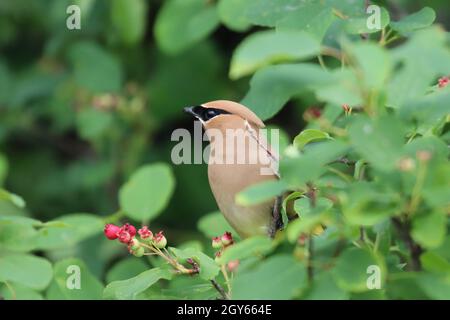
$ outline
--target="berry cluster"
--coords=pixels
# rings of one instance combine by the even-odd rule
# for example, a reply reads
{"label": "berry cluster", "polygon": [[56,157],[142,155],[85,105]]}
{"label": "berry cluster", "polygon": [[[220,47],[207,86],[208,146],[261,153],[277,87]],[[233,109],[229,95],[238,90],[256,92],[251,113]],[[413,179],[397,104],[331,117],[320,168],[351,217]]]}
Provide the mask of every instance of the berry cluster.
{"label": "berry cluster", "polygon": [[443,88],[447,86],[449,84],[450,80],[450,78],[448,77],[442,77],[438,80],[438,84],[439,88]]}
{"label": "berry cluster", "polygon": [[[218,249],[219,250],[215,253],[216,261],[218,261],[218,259],[222,254],[225,250],[234,244],[234,241],[231,233],[230,232],[226,232],[221,236],[213,237],[212,240],[212,246],[214,249]],[[228,270],[232,272],[235,271],[239,264],[239,260],[235,260],[228,262],[227,266]]]}
{"label": "berry cluster", "polygon": [[[165,248],[167,244],[167,240],[163,234],[163,230],[159,232],[154,235],[150,229],[146,225],[137,231],[133,225],[127,223],[120,227],[113,224],[106,224],[104,230],[105,235],[108,239],[113,240],[118,239],[122,243],[126,244],[130,253],[138,257],[141,257],[146,254],[146,249],[153,251]],[[139,233],[140,241],[135,237]]]}

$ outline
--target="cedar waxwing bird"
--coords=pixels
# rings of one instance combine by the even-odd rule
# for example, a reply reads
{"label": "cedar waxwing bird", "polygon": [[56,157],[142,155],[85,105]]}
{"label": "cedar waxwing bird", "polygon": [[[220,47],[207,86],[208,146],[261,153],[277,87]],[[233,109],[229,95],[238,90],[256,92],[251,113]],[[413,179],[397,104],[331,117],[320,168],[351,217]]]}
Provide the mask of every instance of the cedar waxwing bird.
{"label": "cedar waxwing bird", "polygon": [[202,123],[210,144],[210,151],[208,163],[208,177],[210,186],[215,199],[220,210],[226,219],[242,238],[257,235],[268,235],[273,237],[282,224],[280,216],[281,202],[281,197],[276,197],[265,202],[250,206],[242,206],[236,203],[236,195],[248,187],[263,182],[278,179],[277,167],[278,163],[278,156],[271,147],[260,130],[266,125],[248,108],[238,103],[224,100],[210,102],[197,106],[185,108],[186,112],[191,114]]}

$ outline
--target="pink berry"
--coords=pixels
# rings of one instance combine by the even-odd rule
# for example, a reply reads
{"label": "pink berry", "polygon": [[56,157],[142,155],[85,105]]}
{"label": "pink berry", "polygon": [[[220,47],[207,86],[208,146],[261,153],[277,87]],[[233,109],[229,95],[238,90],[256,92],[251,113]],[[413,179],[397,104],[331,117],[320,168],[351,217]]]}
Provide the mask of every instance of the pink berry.
{"label": "pink berry", "polygon": [[128,232],[132,238],[133,237],[136,235],[136,228],[132,225],[128,223],[126,223],[126,224],[122,226],[122,228],[123,230]]}
{"label": "pink berry", "polygon": [[222,247],[222,242],[221,237],[213,237],[212,240],[212,246],[214,249],[218,249]]}
{"label": "pink berry", "polygon": [[222,235],[221,239],[222,243],[226,246],[232,244],[233,242],[232,234],[230,232],[226,232]]}
{"label": "pink berry", "polygon": [[438,84],[439,88],[443,88],[447,86],[450,81],[449,77],[442,77],[438,80]]}
{"label": "pink berry", "polygon": [[154,244],[154,246],[160,249],[165,248],[167,244],[167,240],[163,234],[163,231],[160,231],[155,235],[153,240]]}
{"label": "pink berry", "polygon": [[149,230],[147,226],[144,226],[138,230],[138,232],[141,238],[144,239],[152,239],[153,237],[153,233]]}
{"label": "pink berry", "polygon": [[127,244],[131,241],[133,237],[131,236],[129,232],[122,229],[121,229],[118,234],[118,238],[120,242]]}

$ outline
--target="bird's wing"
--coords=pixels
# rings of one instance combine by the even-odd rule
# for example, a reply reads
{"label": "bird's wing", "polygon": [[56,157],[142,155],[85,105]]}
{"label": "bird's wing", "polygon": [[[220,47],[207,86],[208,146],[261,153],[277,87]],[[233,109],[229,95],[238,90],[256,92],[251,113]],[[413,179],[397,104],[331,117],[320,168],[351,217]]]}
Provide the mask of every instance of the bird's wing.
{"label": "bird's wing", "polygon": [[278,178],[280,178],[279,169],[279,156],[277,152],[271,147],[267,140],[267,136],[264,134],[259,130],[256,130],[246,119],[245,124],[245,126],[247,131],[253,139],[255,139],[258,144],[259,148],[260,147],[267,152],[266,153],[271,160],[270,168],[272,169],[274,175]]}

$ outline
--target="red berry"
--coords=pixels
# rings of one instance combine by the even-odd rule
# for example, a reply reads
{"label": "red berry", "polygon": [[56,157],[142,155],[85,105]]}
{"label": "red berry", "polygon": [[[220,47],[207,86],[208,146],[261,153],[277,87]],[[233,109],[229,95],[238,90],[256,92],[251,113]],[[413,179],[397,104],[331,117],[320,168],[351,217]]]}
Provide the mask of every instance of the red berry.
{"label": "red berry", "polygon": [[122,228],[123,230],[128,232],[132,238],[133,237],[136,235],[136,228],[132,225],[128,223],[126,223],[126,224],[122,226]]}
{"label": "red berry", "polygon": [[129,232],[122,229],[121,229],[118,234],[118,238],[120,242],[127,244],[131,241],[133,237],[131,236]]}
{"label": "red berry", "polygon": [[438,80],[438,84],[439,88],[443,88],[447,86],[450,81],[449,77],[442,77]]}
{"label": "red berry", "polygon": [[153,237],[153,233],[149,230],[147,226],[144,226],[138,230],[138,232],[141,238],[144,239],[152,239]]}
{"label": "red berry", "polygon": [[114,240],[118,238],[118,232],[119,232],[121,228],[113,224],[106,224],[104,228],[104,233],[107,238],[111,240]]}
{"label": "red berry", "polygon": [[316,107],[311,107],[307,109],[304,114],[304,118],[307,120],[311,120],[320,118],[322,114],[322,112],[320,108]]}
{"label": "red berry", "polygon": [[226,232],[222,235],[221,239],[222,243],[226,246],[232,244],[233,242],[232,234],[230,232]]}

